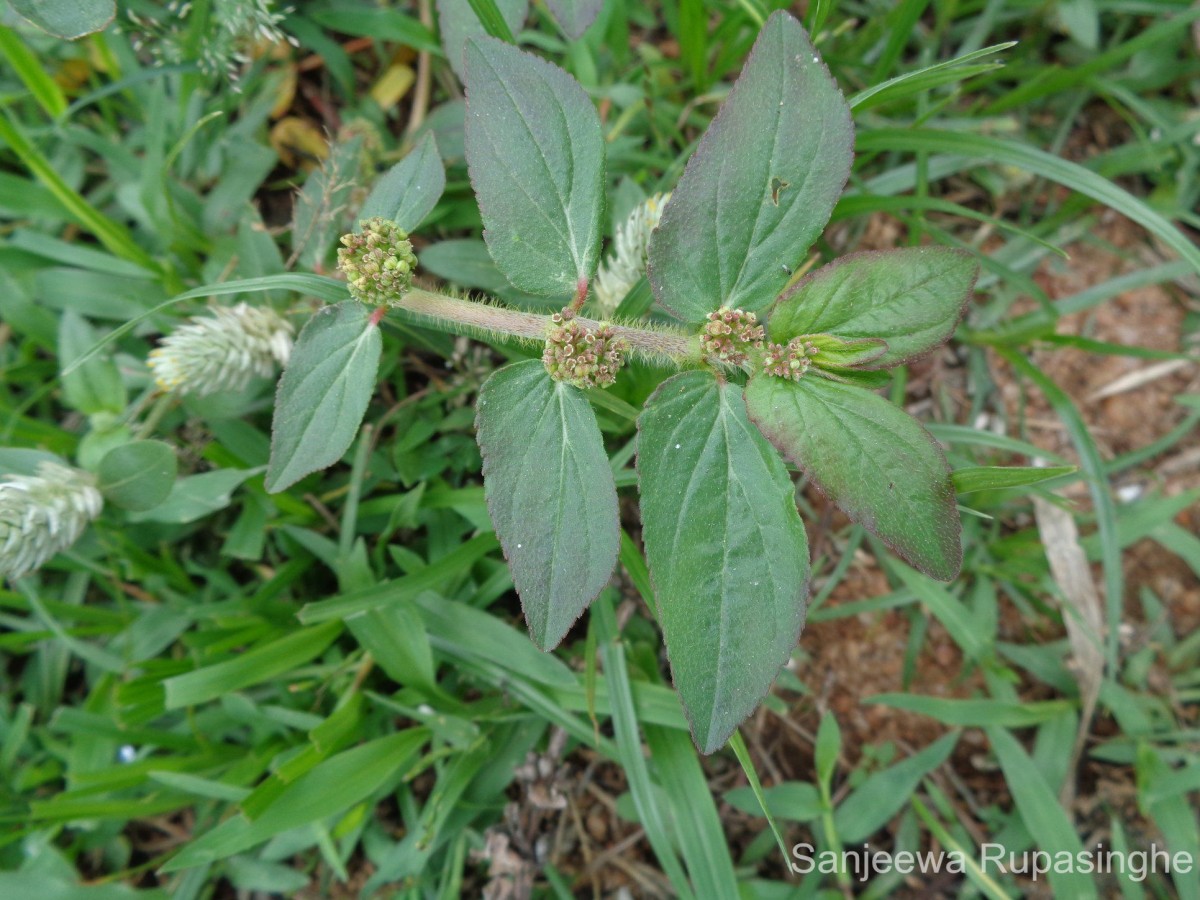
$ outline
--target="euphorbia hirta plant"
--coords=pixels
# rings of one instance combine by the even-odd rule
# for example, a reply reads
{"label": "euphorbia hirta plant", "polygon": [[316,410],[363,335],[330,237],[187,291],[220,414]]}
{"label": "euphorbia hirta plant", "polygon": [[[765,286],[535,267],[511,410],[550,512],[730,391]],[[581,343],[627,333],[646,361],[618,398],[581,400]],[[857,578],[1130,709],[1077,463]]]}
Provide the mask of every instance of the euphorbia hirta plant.
{"label": "euphorbia hirta plant", "polygon": [[[643,540],[673,677],[699,748],[718,750],[759,703],[796,645],[805,617],[810,573],[809,548],[786,459],[843,510],[914,567],[942,581],[955,578],[961,565],[960,528],[950,470],[938,445],[917,421],[876,393],[878,371],[914,360],[950,338],[972,290],[978,267],[966,252],[936,247],[850,254],[788,285],[828,220],[851,170],[854,136],[849,106],[798,21],[783,11],[766,21],[742,72],[671,194],[648,248],[648,276],[657,303],[674,325],[589,319],[587,301],[599,259],[605,203],[604,138],[596,109],[579,84],[555,65],[491,37],[466,43],[466,155],[491,257],[513,286],[528,293],[573,298],[549,317],[442,295],[411,285],[411,248],[404,238],[436,202],[444,178],[429,140],[405,161],[407,177],[390,172],[363,211],[395,222],[365,222],[363,233],[346,237],[342,259],[353,295],[380,308],[342,304],[309,322],[281,382],[269,485],[274,491],[341,457],[365,408],[379,353],[378,321],[392,307],[447,325],[542,342],[542,355],[495,371],[479,391],[477,424],[487,503],[535,644],[547,651],[556,646],[613,575],[620,543],[617,488],[589,395],[614,383],[622,366],[647,360],[681,369],[650,395],[638,417],[637,470]],[[317,368],[343,381],[335,402],[320,420]]]}

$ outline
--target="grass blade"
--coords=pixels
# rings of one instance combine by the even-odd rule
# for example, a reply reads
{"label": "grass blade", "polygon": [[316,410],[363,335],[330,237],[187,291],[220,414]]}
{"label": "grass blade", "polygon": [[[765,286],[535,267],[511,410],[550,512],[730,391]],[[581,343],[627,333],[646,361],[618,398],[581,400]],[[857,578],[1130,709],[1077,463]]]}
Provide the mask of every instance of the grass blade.
{"label": "grass blade", "polygon": [[44,155],[31,143],[9,111],[5,109],[0,116],[0,137],[26,166],[55,196],[81,225],[91,233],[113,254],[155,272],[161,271],[160,266],[138,245],[124,228],[106,217],[64,181]]}
{"label": "grass blade", "polygon": [[1105,581],[1106,622],[1107,628],[1105,655],[1108,671],[1115,672],[1118,664],[1118,640],[1123,601],[1123,573],[1118,532],[1116,507],[1107,479],[1104,462],[1085,421],[1068,395],[1044,373],[1021,354],[1007,348],[997,347],[996,352],[1009,362],[1017,372],[1035,383],[1063,421],[1080,457],[1081,467],[1087,479],[1095,510]]}
{"label": "grass blade", "polygon": [[943,153],[982,159],[995,163],[1013,165],[1049,179],[1106,205],[1141,225],[1177,252],[1195,271],[1200,272],[1200,250],[1167,219],[1147,204],[1101,176],[1077,164],[1041,150],[1018,143],[974,134],[915,128],[886,128],[868,131],[860,135],[857,148],[860,153],[901,151]]}

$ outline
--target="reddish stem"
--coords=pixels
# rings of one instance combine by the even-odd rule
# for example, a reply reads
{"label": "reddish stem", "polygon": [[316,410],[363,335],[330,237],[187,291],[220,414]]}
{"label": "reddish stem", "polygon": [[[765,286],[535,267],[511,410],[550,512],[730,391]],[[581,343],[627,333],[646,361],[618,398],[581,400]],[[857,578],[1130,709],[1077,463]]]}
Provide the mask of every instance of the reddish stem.
{"label": "reddish stem", "polygon": [[578,281],[575,296],[569,307],[572,312],[577,313],[581,310],[587,296],[588,292],[589,283],[587,279],[581,277]]}
{"label": "reddish stem", "polygon": [[380,306],[373,310],[369,319],[369,325],[373,326],[377,326],[387,313],[388,307],[386,306]]}

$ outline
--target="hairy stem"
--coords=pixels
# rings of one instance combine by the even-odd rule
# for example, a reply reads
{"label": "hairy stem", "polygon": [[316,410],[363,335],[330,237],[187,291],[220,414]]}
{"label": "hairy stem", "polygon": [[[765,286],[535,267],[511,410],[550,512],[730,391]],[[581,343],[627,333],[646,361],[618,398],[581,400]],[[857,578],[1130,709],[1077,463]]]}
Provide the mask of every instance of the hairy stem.
{"label": "hairy stem", "polygon": [[[493,335],[502,335],[537,341],[544,340],[551,321],[548,315],[527,312],[451,297],[414,287],[393,304],[411,313]],[[615,335],[624,340],[633,354],[655,362],[669,361],[678,364],[700,361],[698,338],[669,329],[611,324]],[[601,322],[577,316],[579,324],[589,329],[597,328]]]}

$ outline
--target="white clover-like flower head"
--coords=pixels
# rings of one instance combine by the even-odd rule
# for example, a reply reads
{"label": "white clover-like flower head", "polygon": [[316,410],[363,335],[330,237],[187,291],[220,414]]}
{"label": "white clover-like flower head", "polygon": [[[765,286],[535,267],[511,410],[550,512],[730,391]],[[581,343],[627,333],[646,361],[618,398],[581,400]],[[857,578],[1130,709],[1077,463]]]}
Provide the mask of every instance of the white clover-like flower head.
{"label": "white clover-like flower head", "polygon": [[595,301],[602,316],[610,316],[615,312],[621,301],[646,271],[650,236],[659,223],[663,208],[670,198],[670,193],[657,193],[638,205],[616,230],[610,255],[600,264],[594,287]]}
{"label": "white clover-like flower head", "polygon": [[271,309],[240,303],[232,307],[215,307],[209,316],[195,316],[163,340],[150,354],[148,363],[160,388],[164,391],[201,396],[218,392],[243,390],[253,376],[271,377],[279,366],[285,364],[291,352],[294,331],[290,324]]}
{"label": "white clover-like flower head", "polygon": [[90,473],[44,460],[34,476],[9,475],[0,480],[0,577],[19,578],[39,568],[52,557],[73,544],[102,509],[103,499]]}

